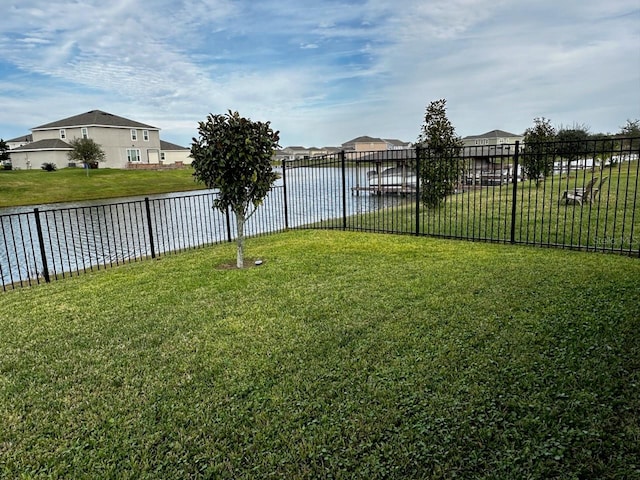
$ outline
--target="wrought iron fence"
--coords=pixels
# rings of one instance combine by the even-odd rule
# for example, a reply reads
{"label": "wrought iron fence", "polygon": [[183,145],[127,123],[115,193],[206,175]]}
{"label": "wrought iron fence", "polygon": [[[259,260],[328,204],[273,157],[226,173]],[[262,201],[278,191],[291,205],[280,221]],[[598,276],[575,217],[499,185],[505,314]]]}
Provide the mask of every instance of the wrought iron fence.
{"label": "wrought iron fence", "polygon": [[[215,193],[208,193],[96,205],[42,210],[37,208],[29,212],[0,215],[0,276],[3,290],[40,283],[133,262],[207,245],[231,241],[236,238],[236,228],[230,214],[212,208]],[[257,210],[244,227],[248,237],[284,229],[284,218],[278,205],[282,204],[282,187],[272,189],[265,202],[266,208]]]}
{"label": "wrought iron fence", "polygon": [[[451,158],[438,158],[426,150],[415,149],[374,152],[344,152],[312,158],[283,162],[278,181],[261,206],[245,225],[245,235],[254,236],[295,228],[320,228],[433,236],[437,237],[566,248],[640,256],[640,199],[638,193],[640,166],[640,139],[618,139],[614,141],[585,141],[569,149],[566,144],[548,143],[542,149],[522,148],[519,144],[467,147]],[[210,244],[233,241],[236,237],[235,222],[230,214],[212,208],[215,192],[192,195],[178,195],[79,207],[34,210],[23,213],[0,214],[0,276],[3,290],[40,283]],[[446,195],[437,206],[426,207],[421,199],[433,180],[425,172],[440,171],[428,162],[447,162],[454,165],[455,177],[446,179]],[[546,166],[546,172],[533,178],[530,167],[534,160]]]}
{"label": "wrought iron fence", "polygon": [[[315,183],[301,182],[294,188],[308,188],[301,195],[314,201],[307,209],[312,214],[320,202],[333,202],[335,211],[342,215],[324,219],[323,213],[316,213],[306,227],[409,234],[492,242],[510,243],[620,253],[640,257],[640,200],[638,193],[640,139],[619,139],[550,142],[525,148],[519,144],[481,145],[463,148],[453,156],[438,157],[428,150],[419,149],[372,152],[341,152],[333,155],[285,162],[286,177],[297,171],[298,177],[311,176]],[[446,195],[438,205],[426,207],[423,201],[429,187],[447,181]],[[433,168],[437,162],[448,164],[447,170],[457,172],[452,178],[437,178],[444,168]],[[321,193],[329,189],[333,189],[330,198],[324,199]]]}

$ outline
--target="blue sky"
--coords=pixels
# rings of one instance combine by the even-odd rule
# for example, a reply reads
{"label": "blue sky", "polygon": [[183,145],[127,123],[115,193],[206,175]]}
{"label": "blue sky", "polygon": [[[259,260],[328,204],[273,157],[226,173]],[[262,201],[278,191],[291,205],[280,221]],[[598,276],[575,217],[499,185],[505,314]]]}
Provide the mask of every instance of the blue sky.
{"label": "blue sky", "polygon": [[592,132],[617,132],[627,119],[640,118],[640,0],[538,0],[534,2],[490,0],[146,0],[23,0],[3,2],[0,30],[0,137],[7,139],[28,133],[32,127],[94,109],[98,109],[160,127],[162,139],[187,146],[197,133],[197,122],[205,119],[208,113],[223,113],[230,109],[254,120],[269,121],[281,134],[281,145],[335,146],[361,135],[415,141],[423,121],[425,107],[430,101],[446,97],[449,117],[461,137],[498,129],[521,133],[540,115],[550,119],[554,126],[587,125]]}

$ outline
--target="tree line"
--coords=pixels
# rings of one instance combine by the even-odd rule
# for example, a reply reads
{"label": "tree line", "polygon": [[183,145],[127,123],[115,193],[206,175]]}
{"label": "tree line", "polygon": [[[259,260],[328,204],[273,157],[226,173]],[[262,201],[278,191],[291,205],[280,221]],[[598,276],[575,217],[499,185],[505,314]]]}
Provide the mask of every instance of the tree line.
{"label": "tree line", "polygon": [[[612,152],[619,148],[627,148],[634,151],[640,148],[640,120],[628,120],[617,134],[591,134],[587,125],[575,124],[569,127],[554,128],[548,118],[536,117],[532,125],[524,133],[523,147],[520,163],[527,178],[536,182],[536,188],[542,179],[551,174],[556,156],[562,158],[570,164],[589,153],[595,157]],[[439,99],[430,103],[426,108],[424,120],[417,142],[421,192],[422,203],[428,207],[436,207],[454,192],[463,173],[464,163],[460,161],[463,148],[463,139],[455,134],[455,129],[446,114],[446,99]]]}

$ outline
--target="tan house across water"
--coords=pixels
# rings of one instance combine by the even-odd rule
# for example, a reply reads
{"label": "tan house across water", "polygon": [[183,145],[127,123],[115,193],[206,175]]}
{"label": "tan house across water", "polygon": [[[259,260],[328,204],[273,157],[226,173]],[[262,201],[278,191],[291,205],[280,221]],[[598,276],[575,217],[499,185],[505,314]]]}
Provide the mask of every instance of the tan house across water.
{"label": "tan house across water", "polygon": [[[42,163],[54,163],[59,168],[80,166],[68,161],[68,154],[72,149],[70,143],[73,139],[90,138],[100,145],[105,154],[105,160],[99,164],[99,168],[154,168],[169,164],[178,166],[184,163],[189,163],[189,149],[165,142],[160,140],[159,128],[105,112],[100,110],[93,110],[88,112],[60,120],[41,125],[32,129],[30,141],[11,149],[9,153],[13,167],[18,169],[39,168]],[[29,139],[29,135],[18,139]]]}

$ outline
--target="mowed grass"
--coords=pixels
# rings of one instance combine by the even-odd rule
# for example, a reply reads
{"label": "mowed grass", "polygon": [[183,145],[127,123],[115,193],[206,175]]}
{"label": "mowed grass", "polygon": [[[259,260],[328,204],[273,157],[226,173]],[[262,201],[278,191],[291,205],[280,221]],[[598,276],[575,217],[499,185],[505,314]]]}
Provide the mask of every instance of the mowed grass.
{"label": "mowed grass", "polygon": [[[639,167],[637,160],[597,172],[585,171],[573,172],[569,175],[548,177],[536,188],[535,183],[527,181],[519,183],[517,189],[514,242],[541,245],[559,245],[587,247],[593,250],[615,250],[631,253],[640,251],[640,218],[638,214],[640,199],[637,192]],[[449,196],[438,208],[428,208],[420,205],[419,223],[420,233],[429,235],[506,242],[510,242],[513,198],[513,185],[503,185],[494,187],[484,187]],[[347,219],[347,229],[372,231],[370,230],[404,233],[416,233],[416,207],[414,198],[407,198],[404,204],[393,208],[352,216]],[[562,202],[563,192],[585,185],[594,176],[606,179],[594,203],[581,205]],[[335,220],[316,223],[314,227],[322,227],[341,225]]]}
{"label": "mowed grass", "polygon": [[47,172],[40,169],[0,171],[0,207],[43,204],[50,203],[100,199],[194,190],[204,188],[203,184],[194,182],[193,170],[189,167],[182,169],[158,171],[150,170],[95,169],[88,171],[82,168],[67,168],[52,172]]}
{"label": "mowed grass", "polygon": [[11,478],[491,478],[637,478],[640,473],[640,262],[629,257],[352,232],[298,231],[248,240],[247,255],[265,260],[261,266],[243,270],[218,268],[234,259],[234,246],[220,245],[0,294],[0,477]]}

